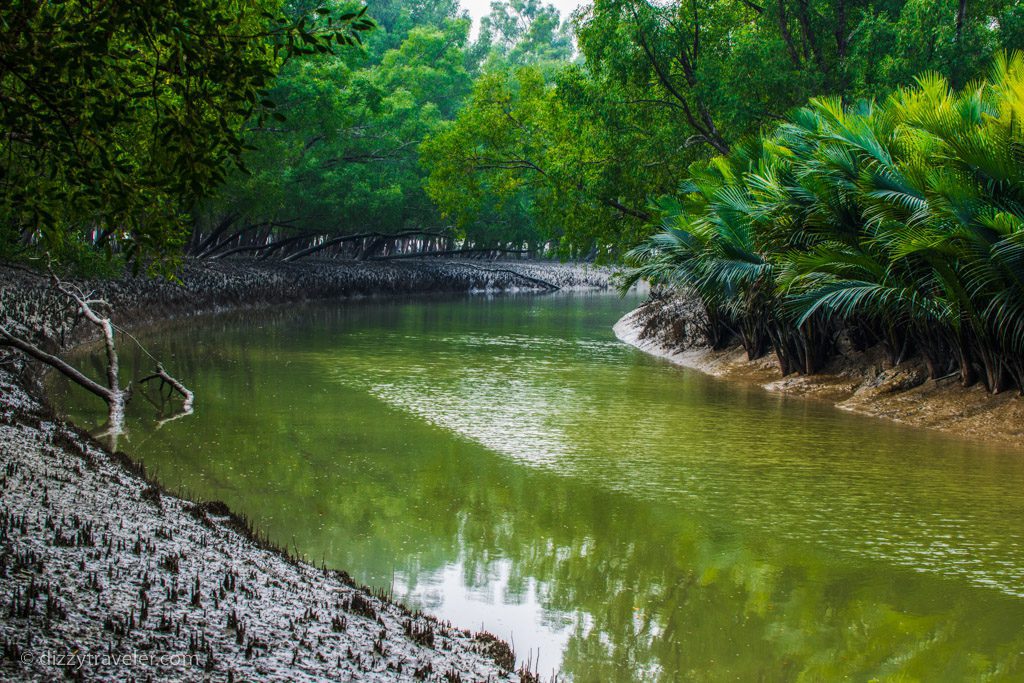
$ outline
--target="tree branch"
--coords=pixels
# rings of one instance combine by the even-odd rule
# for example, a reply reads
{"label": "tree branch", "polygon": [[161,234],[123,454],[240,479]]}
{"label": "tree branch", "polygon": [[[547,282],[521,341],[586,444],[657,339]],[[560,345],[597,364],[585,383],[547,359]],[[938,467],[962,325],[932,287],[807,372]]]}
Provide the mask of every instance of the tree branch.
{"label": "tree branch", "polygon": [[194,394],[178,380],[167,373],[161,364],[157,364],[156,372],[140,380],[139,383],[145,383],[157,379],[161,379],[161,387],[166,384],[179,393],[184,398],[183,410],[189,413],[193,412],[194,404]]}
{"label": "tree branch", "polygon": [[653,218],[650,214],[644,211],[631,208],[622,204],[618,201],[613,199],[606,198],[600,200],[603,204],[624,214],[644,221],[649,221]]}
{"label": "tree branch", "polygon": [[5,340],[4,344],[17,349],[29,356],[57,370],[80,386],[109,403],[112,397],[109,390],[85,375],[62,359],[46,352],[25,340],[18,337],[12,333],[4,326],[0,326],[0,334]]}
{"label": "tree branch", "polygon": [[415,236],[436,237],[444,237],[445,233],[437,233],[418,230],[412,230],[403,232],[391,234],[380,233],[378,232],[347,235],[328,239],[321,243],[306,248],[285,257],[282,261],[291,262],[338,244],[349,241],[354,241],[369,238],[381,238],[385,239]]}

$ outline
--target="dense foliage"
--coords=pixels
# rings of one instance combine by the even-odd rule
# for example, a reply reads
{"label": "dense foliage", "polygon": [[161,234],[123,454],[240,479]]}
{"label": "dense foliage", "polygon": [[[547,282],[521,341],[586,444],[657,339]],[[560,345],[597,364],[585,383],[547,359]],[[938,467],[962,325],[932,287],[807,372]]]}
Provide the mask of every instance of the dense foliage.
{"label": "dense foliage", "polygon": [[[653,213],[648,198],[673,194],[693,161],[728,152],[741,139],[815,96],[866,97],[887,95],[927,69],[947,73],[956,86],[982,74],[996,51],[1019,43],[1021,10],[1012,2],[959,2],[955,0],[822,1],[784,0],[770,3],[748,0],[646,2],[642,0],[593,0],[573,16],[580,58],[555,73],[537,66],[513,64],[479,79],[473,96],[456,123],[423,149],[432,173],[429,191],[445,212],[464,222],[502,201],[525,202],[540,231],[560,240],[565,253],[596,253],[612,259],[645,235]],[[529,107],[530,115],[526,121],[517,113]],[[543,75],[543,93],[537,84]]]}
{"label": "dense foliage", "polygon": [[286,122],[280,125],[250,127],[248,134],[257,151],[246,157],[250,176],[237,175],[214,200],[203,205],[191,249],[198,255],[217,257],[243,252],[293,259],[316,252],[365,258],[405,247],[421,251],[470,251],[473,246],[497,246],[510,251],[526,246],[538,249],[540,240],[531,215],[516,203],[491,201],[469,221],[456,226],[440,212],[425,190],[428,172],[421,159],[421,144],[444,129],[462,110],[476,80],[481,81],[512,64],[532,63],[554,71],[572,55],[571,41],[556,11],[533,0],[494,3],[491,15],[483,20],[477,40],[470,40],[470,23],[456,2],[416,3],[380,0],[371,6],[379,27],[366,41],[366,49],[294,61],[282,72],[271,94]]}
{"label": "dense foliage", "polygon": [[233,249],[279,244],[297,237],[295,243],[318,236],[368,232],[393,233],[413,229],[436,231],[442,221],[422,191],[417,152],[419,141],[446,118],[451,118],[471,83],[463,50],[470,24],[454,17],[455,2],[443,9],[425,2],[423,7],[395,2],[374,4],[380,27],[367,38],[365,50],[322,54],[288,63],[269,93],[283,121],[249,125],[245,133],[254,150],[245,157],[248,174],[235,174],[219,194],[200,208],[194,246],[197,253],[224,254]]}
{"label": "dense foliage", "polygon": [[927,75],[878,104],[867,101],[845,107],[837,98],[816,99],[768,132],[708,162],[693,165],[679,201],[666,202],[665,230],[629,253],[634,275],[695,292],[708,312],[709,339],[723,341],[738,335],[751,358],[773,349],[784,372],[815,372],[831,353],[840,332],[861,346],[884,343],[894,363],[915,351],[923,355],[933,378],[957,372],[966,386],[980,378],[993,393],[1012,386],[1024,390],[1024,137],[1020,122],[1024,109],[1024,59],[1017,55],[997,58],[990,80],[971,83],[957,93],[941,75]]}
{"label": "dense foliage", "polygon": [[116,0],[102,3],[13,1],[0,12],[3,37],[0,41],[0,118],[4,135],[0,138],[0,243],[6,255],[29,244],[61,256],[85,248],[120,242],[120,248],[144,258],[173,259],[188,233],[188,209],[223,180],[231,163],[240,160],[246,145],[241,131],[244,121],[265,119],[274,103],[265,97],[281,64],[292,55],[331,51],[332,46],[354,44],[356,33],[372,27],[358,12],[334,19],[323,7],[295,16],[283,13],[277,3],[267,0],[239,3],[214,0],[180,2]]}
{"label": "dense foliage", "polygon": [[718,2],[592,0],[567,19],[541,0],[496,0],[475,35],[457,0],[375,0],[363,16],[359,0],[214,0],[166,2],[41,3],[18,0],[2,8],[0,112],[5,134],[0,140],[0,256],[45,252],[73,261],[114,254],[170,264],[183,252],[208,259],[242,255],[293,260],[314,254],[361,258],[430,253],[550,253],[611,261],[644,240],[664,216],[664,197],[676,196],[693,163],[735,152],[744,140],[814,97],[834,97],[848,102],[888,96],[927,69],[945,74],[956,89],[981,75],[1000,49],[1023,47],[1024,12],[1007,0],[821,0],[722,0]]}

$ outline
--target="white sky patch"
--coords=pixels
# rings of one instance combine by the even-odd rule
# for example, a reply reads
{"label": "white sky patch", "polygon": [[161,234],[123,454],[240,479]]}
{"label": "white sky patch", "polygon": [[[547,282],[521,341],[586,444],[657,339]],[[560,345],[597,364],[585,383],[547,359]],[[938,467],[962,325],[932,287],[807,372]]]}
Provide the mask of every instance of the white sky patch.
{"label": "white sky patch", "polygon": [[[491,0],[461,0],[461,6],[469,12],[474,22],[472,34],[475,36],[479,27],[479,20],[490,12],[490,8]],[[545,0],[544,4],[550,4],[555,6],[559,11],[563,21],[569,18],[572,12],[580,6],[584,2],[581,0]]]}

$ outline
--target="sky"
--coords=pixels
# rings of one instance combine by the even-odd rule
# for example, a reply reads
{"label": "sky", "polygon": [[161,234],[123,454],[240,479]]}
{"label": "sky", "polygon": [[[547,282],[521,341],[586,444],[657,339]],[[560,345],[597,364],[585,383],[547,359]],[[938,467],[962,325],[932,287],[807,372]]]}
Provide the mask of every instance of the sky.
{"label": "sky", "polygon": [[[474,21],[474,29],[478,25],[480,18],[489,13],[491,0],[461,0],[462,7],[468,10]],[[555,6],[559,11],[564,21],[584,0],[544,0],[544,4],[550,4]]]}

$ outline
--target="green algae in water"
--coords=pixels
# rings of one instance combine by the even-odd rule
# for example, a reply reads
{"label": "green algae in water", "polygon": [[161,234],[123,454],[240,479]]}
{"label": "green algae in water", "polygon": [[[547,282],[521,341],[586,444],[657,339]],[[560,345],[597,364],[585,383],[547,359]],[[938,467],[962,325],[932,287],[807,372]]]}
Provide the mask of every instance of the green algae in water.
{"label": "green algae in water", "polygon": [[[603,295],[348,302],[240,313],[180,322],[139,335],[145,345],[197,393],[197,414],[156,428],[155,408],[138,396],[129,408],[129,439],[120,445],[172,487],[197,498],[222,500],[311,561],[348,570],[358,581],[393,590],[399,599],[467,628],[484,628],[514,642],[520,658],[539,653],[541,673],[557,669],[578,681],[685,680],[1019,680],[1024,674],[1024,451],[973,443],[724,383],[644,355],[614,340],[610,326],[639,300]],[[55,399],[81,424],[97,424],[104,414],[101,402],[56,380]],[[144,374],[151,361],[125,348],[125,373]]]}

